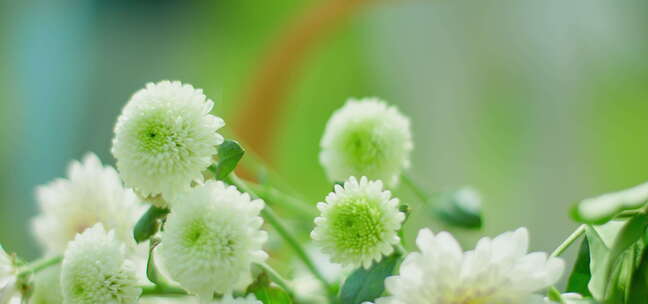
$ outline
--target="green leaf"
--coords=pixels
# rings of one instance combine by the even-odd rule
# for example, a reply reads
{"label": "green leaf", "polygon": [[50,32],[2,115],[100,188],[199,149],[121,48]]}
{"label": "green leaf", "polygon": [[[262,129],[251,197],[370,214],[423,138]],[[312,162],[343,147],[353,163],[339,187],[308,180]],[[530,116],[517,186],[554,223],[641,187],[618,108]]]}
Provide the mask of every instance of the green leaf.
{"label": "green leaf", "polygon": [[154,252],[153,252],[155,248],[159,243],[159,241],[156,241],[152,240],[149,248],[147,262],[146,274],[149,281],[155,284],[160,284],[158,283],[162,282],[161,276],[157,270],[154,259]]}
{"label": "green leaf", "polygon": [[595,299],[602,300],[604,296],[604,291],[606,280],[605,273],[606,269],[605,265],[609,254],[609,249],[601,236],[595,227],[588,225],[586,229],[586,235],[588,242],[588,246],[590,250],[590,268],[591,278],[588,285],[588,289]]}
{"label": "green leaf", "polygon": [[608,279],[605,300],[602,302],[606,304],[629,303],[627,297],[630,289],[632,278],[632,274],[636,266],[635,262],[637,261],[640,249],[639,244],[635,243],[631,248],[631,250],[627,250],[622,254],[613,262],[615,266],[611,269],[613,270],[608,275]]}
{"label": "green leaf", "polygon": [[396,265],[400,259],[400,255],[394,254],[385,258],[381,262],[373,264],[368,270],[361,267],[355,270],[345,281],[340,293],[340,299],[342,304],[359,304],[368,301],[372,301],[381,296],[385,288],[384,282],[387,277],[393,274]]}
{"label": "green leaf", "polygon": [[281,288],[270,285],[270,279],[267,273],[264,270],[257,278],[253,284],[248,287],[246,293],[253,293],[259,301],[265,304],[289,304],[293,303],[293,302],[289,294]]}
{"label": "green leaf", "polygon": [[133,236],[136,242],[139,243],[149,239],[152,236],[159,230],[160,224],[160,219],[167,215],[169,212],[169,210],[165,208],[160,208],[152,205],[142,217],[138,221],[135,226],[133,230]]}
{"label": "green leaf", "polygon": [[210,166],[210,170],[214,175],[216,179],[221,180],[225,179],[236,167],[238,163],[245,153],[245,151],[242,147],[237,141],[226,139],[218,148],[218,156],[219,160],[216,165]]}
{"label": "green leaf", "polygon": [[568,282],[566,289],[567,292],[572,292],[580,294],[584,296],[592,296],[588,288],[588,285],[591,278],[590,263],[590,253],[589,242],[586,236],[582,241],[577,258],[572,271],[569,277]]}
{"label": "green leaf", "polygon": [[643,238],[648,221],[648,216],[642,214],[636,216],[625,222],[619,221],[613,221],[601,226],[588,226],[586,232],[590,248],[590,269],[592,276],[588,286],[591,293],[596,300],[605,303],[624,303],[630,285],[632,272],[638,260],[639,250],[643,248]]}
{"label": "green leaf", "polygon": [[550,287],[547,292],[547,298],[552,301],[560,303],[564,303],[560,292],[554,287]]}
{"label": "green leaf", "polygon": [[263,288],[257,289],[254,293],[257,299],[258,300],[265,304],[287,304],[292,303],[292,300],[288,294],[284,290],[277,287],[268,286]]}
{"label": "green leaf", "polygon": [[630,219],[623,227],[619,232],[619,234],[615,240],[613,247],[611,249],[611,256],[613,260],[615,258],[639,240],[643,238],[645,232],[648,225],[648,215],[644,214],[640,214]]}
{"label": "green leaf", "polygon": [[481,199],[479,193],[471,187],[464,187],[456,191],[441,194],[438,206],[434,211],[443,221],[451,225],[471,229],[478,229],[482,227]]}
{"label": "green leaf", "polygon": [[648,250],[644,249],[640,259],[639,265],[632,275],[632,281],[629,293],[628,303],[639,304],[648,304]]}
{"label": "green leaf", "polygon": [[593,198],[586,199],[578,203],[572,208],[571,213],[573,218],[580,222],[592,224],[604,224],[612,219],[623,211],[637,209],[643,207],[648,201],[648,182],[635,187],[617,192],[609,193]]}

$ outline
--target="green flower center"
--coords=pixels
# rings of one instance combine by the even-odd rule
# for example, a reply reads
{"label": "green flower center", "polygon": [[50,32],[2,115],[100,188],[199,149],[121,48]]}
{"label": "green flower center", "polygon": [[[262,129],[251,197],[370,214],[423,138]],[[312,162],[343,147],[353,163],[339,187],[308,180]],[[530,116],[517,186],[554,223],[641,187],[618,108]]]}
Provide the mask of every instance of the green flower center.
{"label": "green flower center", "polygon": [[[221,229],[215,230],[210,227],[204,219],[197,219],[188,224],[183,234],[184,245],[202,256],[212,258],[216,257],[225,258],[233,258],[237,250],[239,244],[236,240],[234,231],[228,227],[221,227]],[[213,223],[220,226],[223,223]]]}
{"label": "green flower center", "polygon": [[75,279],[74,284],[73,282],[72,292],[74,296],[79,297],[85,297],[88,288],[86,288],[87,282],[86,280],[82,279]]}
{"label": "green flower center", "polygon": [[381,220],[382,213],[376,202],[363,197],[353,197],[337,205],[331,210],[330,217],[333,237],[339,249],[363,253],[374,247],[382,241],[382,234],[385,230]]}
{"label": "green flower center", "polygon": [[135,127],[139,150],[154,154],[157,153],[162,153],[171,151],[175,151],[179,148],[183,147],[178,133],[176,129],[178,127],[172,122],[168,121],[166,113],[153,111],[144,117],[141,117]]}
{"label": "green flower center", "polygon": [[341,139],[341,146],[347,158],[348,164],[359,170],[362,170],[375,165],[382,163],[385,156],[385,145],[378,134],[376,134],[377,123],[373,121],[364,121],[353,126],[345,132]]}

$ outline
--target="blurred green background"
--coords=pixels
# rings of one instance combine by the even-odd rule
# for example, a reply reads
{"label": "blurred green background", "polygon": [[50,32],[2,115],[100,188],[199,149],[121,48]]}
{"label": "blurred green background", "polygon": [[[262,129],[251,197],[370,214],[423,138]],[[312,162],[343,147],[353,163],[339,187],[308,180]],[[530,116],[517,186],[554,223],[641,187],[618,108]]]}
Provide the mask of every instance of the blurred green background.
{"label": "blurred green background", "polygon": [[[430,192],[469,184],[481,190],[484,199],[485,231],[470,234],[469,239],[483,234],[492,235],[521,226],[530,227],[533,249],[551,251],[577,226],[568,217],[569,206],[579,199],[638,184],[648,179],[648,28],[648,2],[639,0],[509,1],[431,0],[366,1],[340,22],[304,56],[276,110],[277,127],[270,133],[268,151],[263,155],[291,186],[315,204],[331,189],[318,162],[319,141],[327,119],[348,97],[379,96],[395,104],[412,119],[415,145],[411,175]],[[230,123],[243,107],[242,101],[269,49],[304,12],[330,0],[210,1],[150,0],[146,1],[36,0],[20,1],[0,0],[0,241],[6,249],[31,258],[38,256],[38,249],[29,232],[29,219],[36,213],[34,187],[64,175],[68,162],[94,150],[106,163],[115,163],[109,152],[115,118],[131,94],[148,82],[165,79],[180,80],[201,88],[217,103],[215,112]],[[407,202],[414,199],[405,193],[402,199]],[[237,126],[253,125],[243,121]]]}

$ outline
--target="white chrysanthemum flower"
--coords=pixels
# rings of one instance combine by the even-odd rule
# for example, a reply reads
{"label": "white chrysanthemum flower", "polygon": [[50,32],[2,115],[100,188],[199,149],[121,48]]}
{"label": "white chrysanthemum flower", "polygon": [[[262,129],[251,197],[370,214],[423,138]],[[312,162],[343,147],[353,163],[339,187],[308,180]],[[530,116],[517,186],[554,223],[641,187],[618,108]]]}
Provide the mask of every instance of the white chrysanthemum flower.
{"label": "white chrysanthemum flower", "polygon": [[234,186],[227,186],[221,182],[209,181],[205,184],[194,188],[170,201],[173,211],[167,219],[158,250],[160,260],[172,279],[176,281],[186,290],[199,296],[203,301],[211,298],[214,292],[225,294],[245,288],[252,282],[251,271],[251,264],[264,261],[267,257],[261,246],[267,239],[267,232],[260,230],[263,221],[259,214],[265,204],[260,199],[252,200],[247,193],[242,194]]}
{"label": "white chrysanthemum flower", "polygon": [[141,293],[141,289],[137,287],[137,280],[133,265],[125,256],[125,246],[115,238],[114,231],[106,232],[102,224],[99,223],[76,236],[74,240],[70,242],[65,252],[62,265],[60,281],[64,304],[125,304],[136,303]]}
{"label": "white chrysanthemum flower", "polygon": [[202,172],[213,162],[213,158],[217,153],[217,147],[225,139],[216,131],[225,125],[221,118],[209,114],[214,103],[206,98],[201,89],[195,89],[190,85],[177,82],[162,81],[158,83],[148,83],[145,88],[135,93],[122,111],[115,126],[115,136],[113,140],[112,152],[117,160],[117,167],[126,184],[135,189],[137,193],[145,197],[161,195],[167,199],[176,193],[187,191],[194,181],[203,181]]}
{"label": "white chrysanthemum flower", "polygon": [[38,272],[35,276],[33,293],[30,302],[32,304],[59,304],[63,303],[63,297],[61,291],[60,279],[61,269],[60,264],[59,266],[51,267]]}
{"label": "white chrysanthemum flower", "polygon": [[250,294],[245,297],[241,297],[235,298],[230,295],[228,295],[224,297],[218,301],[215,301],[214,304],[263,304],[261,301],[257,300],[254,294]]}
{"label": "white chrysanthemum flower", "polygon": [[482,237],[474,250],[463,253],[457,241],[446,231],[435,235],[428,229],[421,230],[416,241],[421,252],[410,253],[405,259],[400,268],[400,274],[386,279],[386,289],[391,296],[379,299],[376,304],[451,304],[474,303],[494,304],[507,303],[543,303],[543,297],[534,293],[546,288],[559,280],[564,268],[564,263],[560,258],[549,257],[543,252],[528,253],[528,232],[524,227],[512,232],[507,232],[493,239]]}
{"label": "white chrysanthemum flower", "polygon": [[342,181],[351,176],[366,176],[373,180],[383,180],[389,187],[397,185],[402,170],[408,168],[410,164],[410,153],[413,147],[409,119],[401,114],[395,106],[389,106],[383,101],[376,98],[366,98],[359,100],[351,99],[340,109],[335,112],[328,122],[321,143],[320,160],[330,180],[335,181]]}
{"label": "white chrysanthemum flower", "polygon": [[6,304],[10,302],[18,293],[16,286],[16,275],[17,269],[15,265],[15,259],[7,254],[4,250],[0,244],[0,304]]}
{"label": "white chrysanthemum flower", "polygon": [[132,228],[143,212],[144,205],[140,204],[135,194],[129,189],[125,189],[115,169],[109,166],[103,167],[96,154],[88,153],[81,162],[75,161],[69,165],[66,179],[58,179],[48,184],[37,188],[36,195],[42,213],[32,220],[32,229],[36,237],[47,252],[53,254],[61,254],[76,234],[81,232],[97,223],[101,223],[108,229],[115,230],[116,235],[119,240],[133,246]]}
{"label": "white chrysanthemum flower", "polygon": [[368,181],[367,177],[362,177],[359,182],[355,177],[351,177],[345,182],[344,187],[335,184],[335,191],[326,196],[326,202],[321,202],[316,205],[322,214],[314,220],[316,225],[311,235],[316,244],[321,247],[323,252],[331,257],[332,261],[343,265],[362,266],[368,268],[373,261],[379,262],[383,255],[390,255],[393,251],[393,246],[401,240],[397,234],[406,215],[398,210],[398,198],[391,198],[391,193],[383,190],[383,185],[381,181]]}

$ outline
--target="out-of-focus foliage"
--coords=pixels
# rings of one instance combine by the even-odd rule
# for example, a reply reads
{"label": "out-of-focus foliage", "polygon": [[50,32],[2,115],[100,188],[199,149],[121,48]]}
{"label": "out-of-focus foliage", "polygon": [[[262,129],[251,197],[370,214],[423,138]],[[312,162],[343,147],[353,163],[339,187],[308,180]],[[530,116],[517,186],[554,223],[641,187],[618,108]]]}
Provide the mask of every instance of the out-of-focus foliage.
{"label": "out-of-focus foliage", "polygon": [[[331,190],[317,161],[320,138],[327,118],[350,96],[378,95],[396,105],[412,119],[415,145],[412,174],[430,192],[449,190],[471,183],[483,193],[484,227],[488,235],[518,226],[528,226],[533,233],[534,245],[545,250],[553,248],[571,228],[566,212],[574,201],[647,180],[648,127],[644,124],[648,109],[648,62],[645,57],[648,46],[648,4],[644,1],[550,1],[532,2],[505,1],[495,6],[488,2],[414,0],[377,4],[362,10],[324,39],[305,60],[282,107],[271,155],[264,155],[289,186],[300,189],[313,204]],[[131,94],[150,80],[177,79],[199,86],[217,103],[215,111],[226,119],[234,117],[254,72],[281,29],[315,1],[278,0],[274,1],[63,1],[34,0],[2,2],[0,8],[0,114],[4,128],[0,128],[0,239],[6,248],[28,258],[38,255],[28,235],[28,220],[35,212],[33,187],[63,175],[67,162],[93,150],[106,162],[112,162],[109,150],[115,116]],[[416,212],[416,197],[407,191],[397,190],[403,202],[413,207],[407,241],[428,216]]]}

